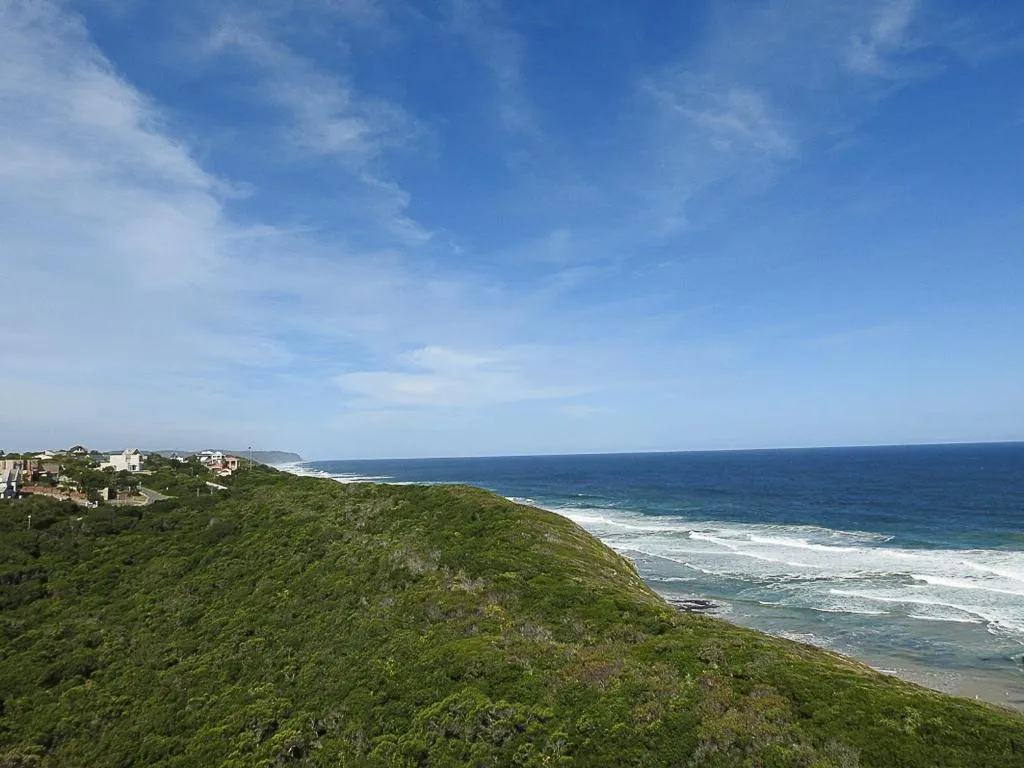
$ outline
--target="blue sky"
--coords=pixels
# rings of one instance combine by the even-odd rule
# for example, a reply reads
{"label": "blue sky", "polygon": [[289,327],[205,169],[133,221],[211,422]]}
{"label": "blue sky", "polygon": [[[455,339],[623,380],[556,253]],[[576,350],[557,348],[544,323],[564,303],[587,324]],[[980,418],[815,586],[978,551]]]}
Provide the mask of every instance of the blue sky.
{"label": "blue sky", "polygon": [[280,447],[323,458],[696,449],[1024,439],[1024,10],[1015,3],[941,0],[708,0],[693,3],[547,0],[178,0],[0,0],[0,254],[5,327],[0,448],[41,448],[83,442],[97,447]]}

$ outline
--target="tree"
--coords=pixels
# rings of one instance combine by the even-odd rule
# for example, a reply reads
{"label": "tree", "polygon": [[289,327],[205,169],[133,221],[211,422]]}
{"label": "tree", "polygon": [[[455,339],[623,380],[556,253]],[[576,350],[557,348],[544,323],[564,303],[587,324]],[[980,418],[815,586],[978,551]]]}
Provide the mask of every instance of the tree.
{"label": "tree", "polygon": [[136,494],[140,485],[139,478],[124,470],[120,470],[116,475],[114,482],[114,487],[119,495],[124,494],[131,496]]}

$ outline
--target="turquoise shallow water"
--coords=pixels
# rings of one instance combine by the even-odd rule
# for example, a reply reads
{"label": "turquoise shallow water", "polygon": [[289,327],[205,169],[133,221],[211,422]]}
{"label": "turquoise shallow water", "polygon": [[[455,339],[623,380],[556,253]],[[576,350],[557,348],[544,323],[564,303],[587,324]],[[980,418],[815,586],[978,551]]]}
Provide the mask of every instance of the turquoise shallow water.
{"label": "turquoise shallow water", "polygon": [[565,514],[635,562],[646,581],[667,596],[703,596],[715,600],[718,613],[731,621],[836,650],[933,687],[1020,706],[1024,699],[1024,444],[975,445],[380,461],[330,461],[305,464],[293,469],[348,481],[367,478],[390,482],[466,482]]}

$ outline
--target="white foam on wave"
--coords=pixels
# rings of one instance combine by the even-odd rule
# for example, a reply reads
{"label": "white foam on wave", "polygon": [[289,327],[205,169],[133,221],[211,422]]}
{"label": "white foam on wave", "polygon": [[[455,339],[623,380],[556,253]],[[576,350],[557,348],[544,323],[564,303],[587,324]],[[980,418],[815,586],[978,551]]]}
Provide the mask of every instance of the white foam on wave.
{"label": "white foam on wave", "polygon": [[614,520],[607,517],[596,514],[577,513],[572,515],[565,515],[575,522],[585,526],[590,525],[597,525],[641,532],[652,532],[657,531],[660,529],[634,525]]}
{"label": "white foam on wave", "polygon": [[[826,541],[836,541],[862,543],[883,543],[891,540],[892,536],[862,531],[849,531],[806,525],[722,523],[715,521],[693,521],[672,515],[649,515],[607,506],[600,507],[560,506],[544,507],[584,525],[588,524],[653,533],[678,533],[691,535],[718,532],[727,536],[740,532],[748,536],[759,535],[766,539],[777,533],[789,536],[795,534],[797,538],[778,539],[776,543],[812,549],[817,545],[808,540],[814,537]],[[833,544],[833,549],[841,548]]]}
{"label": "white foam on wave", "polygon": [[306,477],[331,477],[328,473],[308,467],[302,463],[281,463],[273,466],[277,469],[294,475]]}
{"label": "white foam on wave", "polygon": [[[889,615],[888,611],[864,609],[856,609],[849,607],[831,607],[824,605],[809,606],[810,610],[826,613],[849,614],[854,614],[870,616],[878,616]],[[783,607],[788,608],[792,606],[782,602],[777,602],[762,600],[758,600],[757,604],[768,607]]]}
{"label": "white foam on wave", "polygon": [[981,590],[996,593],[1024,597],[1024,591],[1020,591],[1001,588],[976,581],[932,575],[911,574],[913,579],[935,586],[948,587],[956,589],[977,590]]}
{"label": "white foam on wave", "polygon": [[[649,515],[607,506],[566,505],[548,508],[577,522],[618,551],[650,559],[640,570],[654,582],[697,581],[743,591],[743,599],[784,607],[869,616],[900,616],[911,619],[985,625],[993,633],[1009,633],[1024,643],[1024,552],[985,550],[927,550],[892,547],[892,536],[870,532],[833,529],[818,526],[747,523],[689,519],[681,515]],[[328,472],[294,463],[279,468],[299,475],[330,478],[343,483],[370,482],[397,484],[391,477]],[[536,505],[534,498],[513,498],[515,502]]]}
{"label": "white foam on wave", "polygon": [[[669,575],[673,566],[716,579],[728,579],[733,589],[748,585],[744,592],[745,599],[767,599],[779,605],[830,612],[896,616],[962,623],[982,623],[991,631],[1014,634],[1024,640],[1024,552],[995,550],[915,549],[892,546],[892,537],[868,532],[832,530],[823,527],[693,520],[680,516],[653,516],[622,510],[588,507],[553,509],[575,520],[617,550],[634,552],[664,561],[665,565],[650,565],[661,576]],[[886,604],[888,610],[878,611],[879,601]]]}
{"label": "white foam on wave", "polygon": [[[925,615],[929,620],[965,623],[983,623],[992,628],[1013,633],[1024,634],[1024,615],[1018,607],[991,601],[967,603],[937,591],[919,596],[891,590],[885,592],[879,591],[852,591],[831,589],[832,594],[854,597],[896,605],[911,606],[916,608],[907,612],[908,618],[920,619]],[[920,608],[926,609],[923,613]]]}
{"label": "white foam on wave", "polygon": [[706,575],[717,575],[712,571],[708,570],[692,564],[688,562],[680,562],[683,566],[696,571],[702,573]]}
{"label": "white foam on wave", "polygon": [[945,622],[969,624],[981,624],[985,623],[983,619],[979,618],[962,618],[954,616],[934,616],[912,613],[907,616],[915,620],[937,622]]}
{"label": "white foam on wave", "polygon": [[399,485],[406,485],[411,483],[396,482],[389,476],[362,475],[355,473],[331,473],[298,463],[276,465],[277,469],[298,476],[331,479],[344,484],[364,482]]}
{"label": "white foam on wave", "polygon": [[1013,557],[1012,565],[1020,564],[1020,567],[1007,569],[999,566],[1003,564],[1000,563],[995,566],[989,565],[984,565],[964,560],[961,564],[976,570],[1004,578],[1024,584],[1024,562],[1019,561],[1019,553],[1006,554],[1008,553],[997,553],[1004,556],[1006,563]]}
{"label": "white foam on wave", "polygon": [[517,504],[532,506],[536,506],[536,501],[529,497],[524,497],[508,496],[507,499]]}
{"label": "white foam on wave", "polygon": [[697,532],[689,532],[688,536],[692,540],[709,542],[724,547],[729,550],[728,554],[738,557],[745,557],[765,562],[782,564],[793,568],[812,569],[821,567],[815,564],[794,561],[778,557],[773,557],[763,553],[742,549],[740,545],[730,540]]}
{"label": "white foam on wave", "polygon": [[845,547],[824,545],[811,543],[802,538],[788,539],[776,537],[759,536],[751,534],[749,538],[753,542],[766,545],[790,548],[804,549],[821,552],[853,552],[857,551],[855,547]]}

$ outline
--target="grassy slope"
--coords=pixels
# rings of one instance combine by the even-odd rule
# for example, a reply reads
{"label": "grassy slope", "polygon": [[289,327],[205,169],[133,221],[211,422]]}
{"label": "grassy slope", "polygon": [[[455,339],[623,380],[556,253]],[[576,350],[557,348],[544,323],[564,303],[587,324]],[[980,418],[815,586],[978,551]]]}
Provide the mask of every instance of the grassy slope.
{"label": "grassy slope", "polygon": [[36,531],[23,529],[26,502],[0,504],[0,766],[384,765],[1024,766],[1024,719],[1011,712],[942,695],[880,675],[848,660],[708,618],[675,612],[640,582],[630,565],[568,520],[470,488],[347,486],[258,469],[240,476],[224,497],[162,502],[136,517],[100,510],[75,523],[82,510],[35,504]]}

